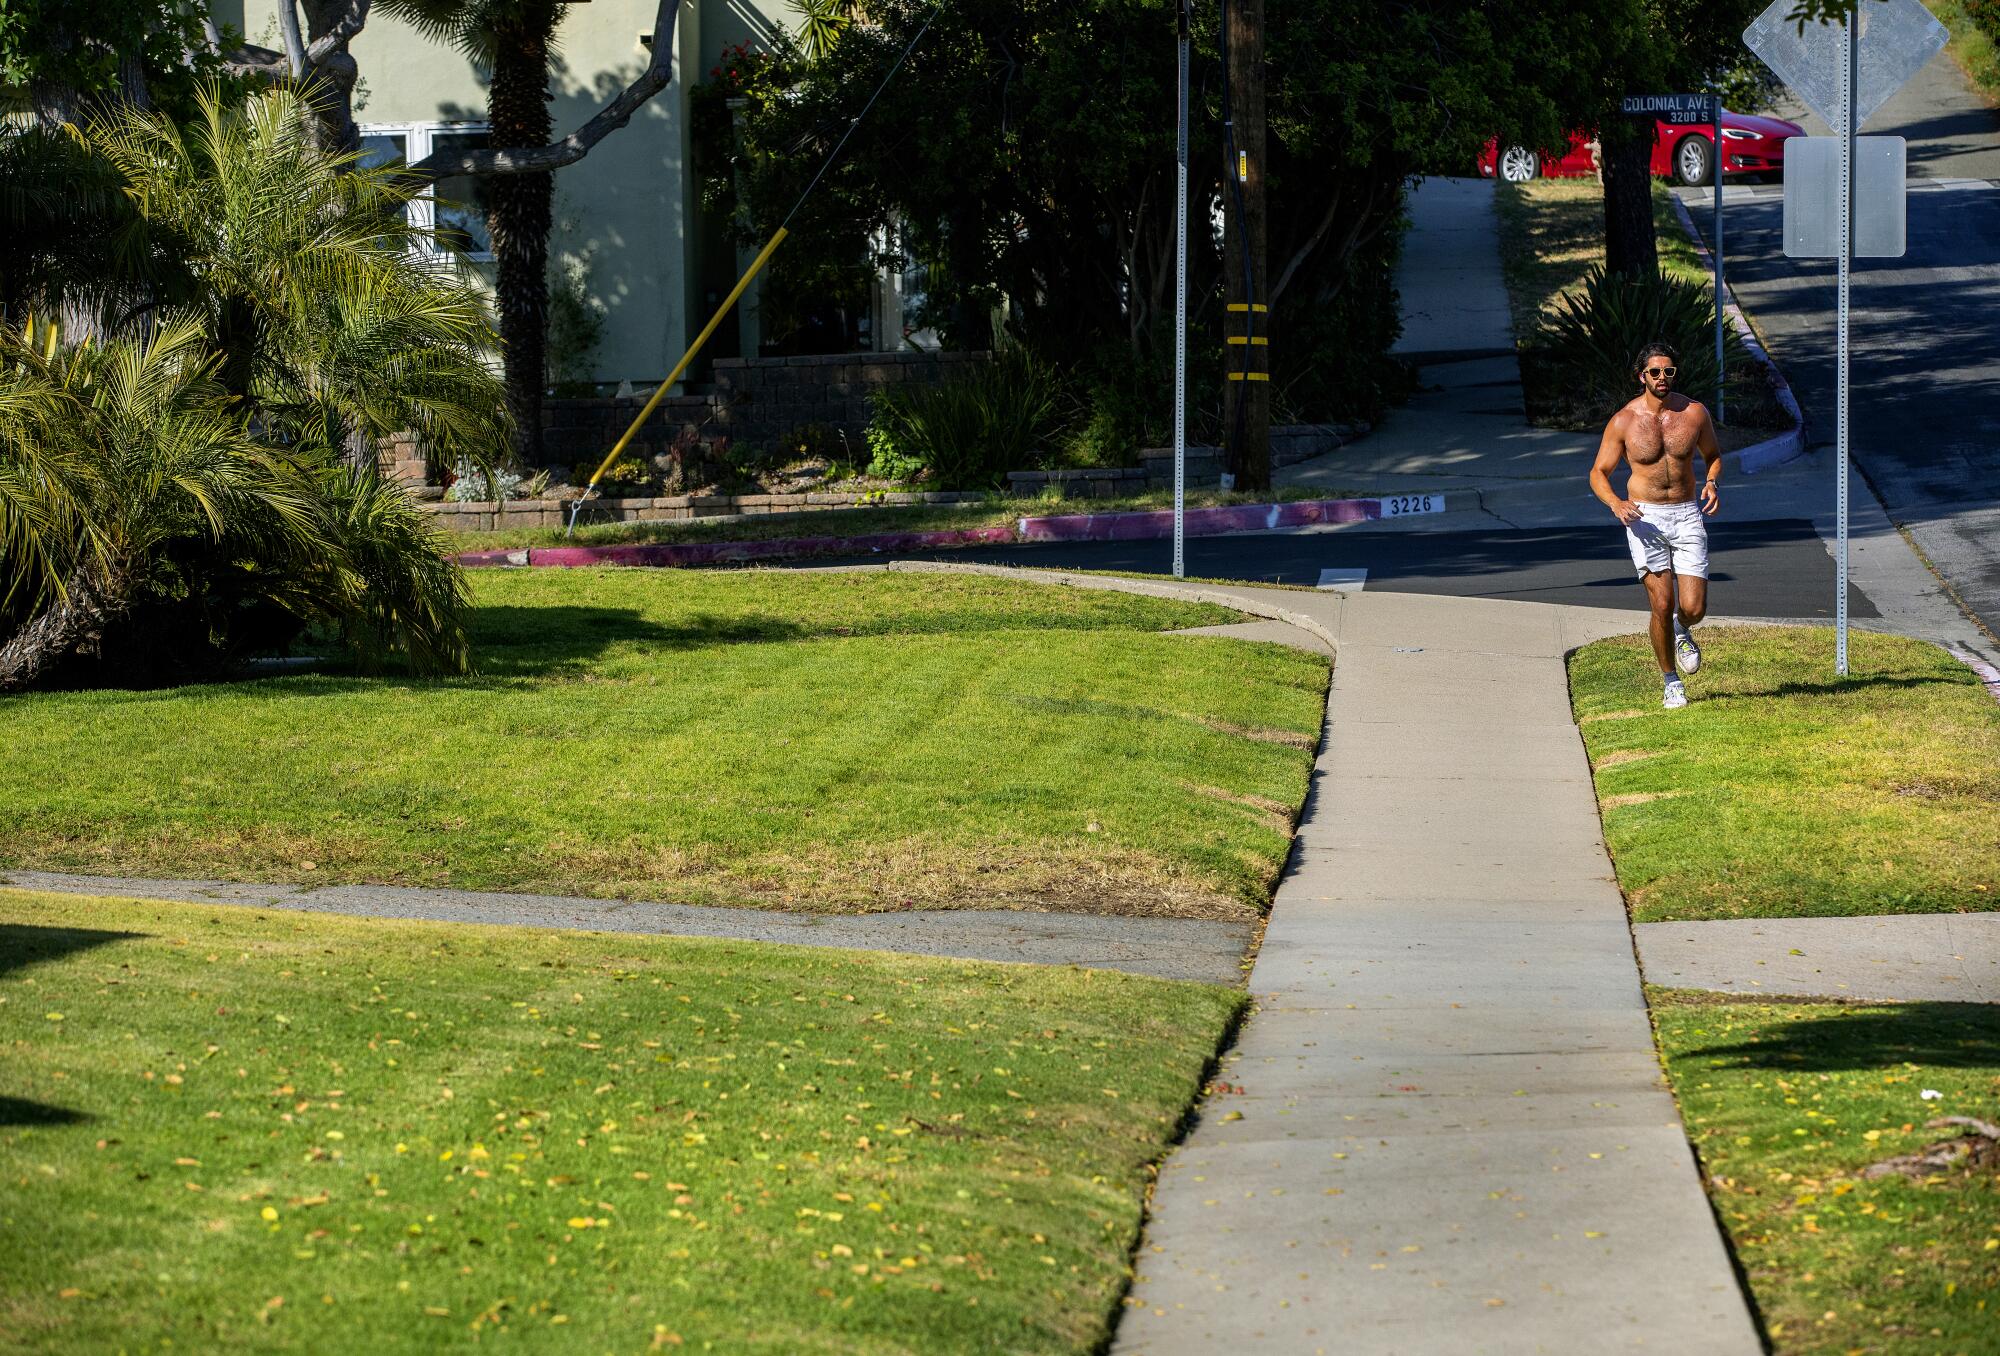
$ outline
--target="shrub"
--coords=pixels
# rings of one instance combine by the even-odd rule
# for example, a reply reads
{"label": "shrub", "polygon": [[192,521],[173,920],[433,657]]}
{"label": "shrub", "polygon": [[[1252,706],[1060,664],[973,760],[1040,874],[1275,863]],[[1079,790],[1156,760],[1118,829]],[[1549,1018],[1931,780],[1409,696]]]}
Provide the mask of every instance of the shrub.
{"label": "shrub", "polygon": [[464,587],[441,535],[405,492],[369,466],[347,466],[317,447],[277,447],[259,438],[240,402],[216,376],[222,356],[208,349],[200,317],[168,311],[143,340],[118,336],[86,344],[65,344],[47,328],[0,326],[0,536],[12,569],[0,608],[0,690],[80,676],[147,682],[209,676],[243,654],[281,647],[307,626],[320,625],[370,663],[400,649],[420,669],[454,671],[466,667]]}
{"label": "shrub", "polygon": [[909,483],[921,476],[926,468],[922,459],[899,449],[894,437],[882,423],[875,423],[868,428],[865,435],[871,457],[866,469],[867,476],[899,483]]}
{"label": "shrub", "polygon": [[2000,0],[1964,0],[1965,13],[1979,29],[1996,42],[2000,44]]}
{"label": "shrub", "polygon": [[[81,317],[95,334],[83,344],[23,315],[0,327],[0,691],[74,676],[151,681],[212,673],[240,654],[280,645],[311,625],[367,663],[399,651],[417,670],[458,671],[467,667],[464,588],[445,541],[403,490],[379,477],[372,450],[381,438],[412,430],[443,459],[483,465],[511,440],[502,389],[488,362],[494,341],[481,295],[466,279],[429,263],[404,212],[418,185],[405,174],[317,151],[307,130],[311,112],[295,91],[272,89],[236,106],[204,93],[189,125],[126,106],[91,121],[79,136],[0,136],[0,195],[20,236],[70,239],[75,256],[0,285],[12,308]],[[36,189],[83,157],[90,182],[118,188],[56,200]]]}
{"label": "shrub", "polygon": [[[1675,389],[1699,400],[1712,400],[1717,373],[1713,339],[1715,315],[1712,294],[1707,284],[1665,277],[1608,276],[1600,266],[1590,270],[1579,288],[1562,296],[1555,313],[1541,324],[1532,346],[1551,376],[1574,402],[1610,410],[1638,394],[1633,360],[1646,343],[1663,340],[1679,352]],[[1747,355],[1733,329],[1725,328],[1725,356],[1731,375],[1729,396],[1736,399],[1740,383],[1735,373]]]}
{"label": "shrub", "polygon": [[822,421],[816,421],[796,427],[781,438],[767,458],[770,464],[779,466],[803,461],[821,461],[831,464],[852,462],[857,452],[843,430]]}
{"label": "shrub", "polygon": [[522,497],[522,488],[526,481],[519,472],[505,468],[495,468],[490,475],[469,459],[461,459],[451,467],[452,480],[443,497],[450,502],[488,502]]}
{"label": "shrub", "polygon": [[973,370],[936,384],[907,384],[884,388],[873,396],[874,414],[870,430],[870,449],[884,465],[921,466],[932,484],[941,489],[983,489],[996,487],[1006,471],[1035,465],[1044,442],[1055,433],[1060,421],[1060,382],[1052,369],[1022,348],[1009,348]]}

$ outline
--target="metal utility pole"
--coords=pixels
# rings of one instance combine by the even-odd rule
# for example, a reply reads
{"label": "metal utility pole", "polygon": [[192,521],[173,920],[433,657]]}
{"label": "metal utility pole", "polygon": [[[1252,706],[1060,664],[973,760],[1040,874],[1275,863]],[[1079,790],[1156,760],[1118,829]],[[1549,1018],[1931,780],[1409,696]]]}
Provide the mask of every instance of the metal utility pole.
{"label": "metal utility pole", "polygon": [[1226,375],[1223,407],[1225,458],[1240,489],[1270,488],[1270,323],[1266,258],[1266,127],[1264,73],[1265,0],[1222,0],[1225,80],[1225,203]]}
{"label": "metal utility pole", "polygon": [[1191,0],[1180,0],[1178,7],[1178,130],[1177,139],[1175,369],[1173,434],[1174,466],[1173,577],[1185,577],[1184,545],[1187,282],[1189,163]]}

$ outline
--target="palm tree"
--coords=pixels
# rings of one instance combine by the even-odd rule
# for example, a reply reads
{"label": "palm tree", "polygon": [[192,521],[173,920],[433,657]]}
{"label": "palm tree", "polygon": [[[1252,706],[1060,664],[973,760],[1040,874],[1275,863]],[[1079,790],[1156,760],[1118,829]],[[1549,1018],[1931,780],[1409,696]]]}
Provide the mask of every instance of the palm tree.
{"label": "palm tree", "polygon": [[[277,89],[230,109],[211,94],[185,127],[128,108],[86,126],[81,144],[112,193],[72,198],[50,192],[50,145],[0,142],[0,209],[29,236],[66,232],[81,245],[49,246],[60,266],[29,273],[38,245],[0,240],[0,289],[11,316],[0,324],[0,691],[44,680],[79,650],[105,652],[108,639],[144,635],[193,651],[198,665],[313,622],[337,631],[365,661],[400,651],[420,670],[464,669],[464,587],[442,536],[402,490],[379,477],[371,446],[386,434],[415,428],[435,451],[490,467],[511,436],[501,385],[488,364],[493,338],[482,298],[450,265],[418,250],[404,212],[417,181],[314,150],[300,96]],[[27,307],[90,311],[94,340],[67,344],[51,324],[21,319]]]}
{"label": "palm tree", "polygon": [[0,691],[31,684],[81,646],[94,645],[130,611],[152,555],[169,540],[228,531],[263,535],[279,554],[307,554],[327,546],[316,525],[309,488],[290,462],[259,443],[215,374],[218,364],[198,317],[164,316],[147,340],[64,346],[52,327],[0,328],[0,544],[13,563],[5,609],[19,620],[0,648]]}
{"label": "palm tree", "polygon": [[299,94],[278,88],[232,108],[208,92],[185,127],[128,107],[88,126],[88,143],[117,176],[140,221],[116,264],[146,287],[145,299],[107,318],[114,327],[140,322],[156,305],[197,311],[222,359],[218,379],[253,412],[266,432],[284,441],[344,448],[357,465],[372,462],[373,442],[397,431],[416,430],[440,456],[490,461],[504,454],[510,434],[502,393],[487,364],[495,340],[482,298],[452,267],[427,253],[405,210],[418,182],[392,167],[365,168],[355,156],[330,156],[314,148],[308,129],[309,110]]}
{"label": "palm tree", "polygon": [[[496,266],[495,299],[500,321],[508,403],[515,422],[515,448],[524,463],[541,461],[542,403],[546,387],[547,249],[552,220],[553,176],[550,172],[495,175],[485,181],[487,220]],[[553,126],[547,103],[550,63],[564,0],[383,0],[382,7],[435,38],[451,41],[490,73],[488,145],[495,149],[530,149],[547,145]]]}
{"label": "palm tree", "polygon": [[800,32],[800,42],[809,61],[817,62],[823,59],[842,32],[852,24],[857,6],[854,0],[797,0],[803,19]]}

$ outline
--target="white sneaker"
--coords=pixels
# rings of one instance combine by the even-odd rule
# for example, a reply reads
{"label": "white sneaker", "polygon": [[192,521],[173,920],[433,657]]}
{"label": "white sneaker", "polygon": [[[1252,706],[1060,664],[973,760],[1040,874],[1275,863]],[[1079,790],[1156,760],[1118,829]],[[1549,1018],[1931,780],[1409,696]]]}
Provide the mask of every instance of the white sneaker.
{"label": "white sneaker", "polygon": [[1688,695],[1684,684],[1678,676],[1666,680],[1664,687],[1663,707],[1667,709],[1683,709],[1688,703]]}
{"label": "white sneaker", "polygon": [[1676,663],[1681,671],[1690,676],[1698,672],[1702,661],[1701,651],[1688,629],[1676,619],[1674,627],[1675,634],[1674,647]]}

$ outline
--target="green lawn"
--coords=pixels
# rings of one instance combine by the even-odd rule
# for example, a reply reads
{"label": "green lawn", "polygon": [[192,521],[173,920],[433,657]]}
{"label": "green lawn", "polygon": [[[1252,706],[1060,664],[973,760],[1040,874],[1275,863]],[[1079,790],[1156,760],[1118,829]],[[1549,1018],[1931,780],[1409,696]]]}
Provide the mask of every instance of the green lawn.
{"label": "green lawn", "polygon": [[1881,1006],[1747,1001],[1668,990],[1648,994],[1674,1088],[1712,1193],[1779,1356],[1973,1356],[2000,1352],[2000,1175],[1990,1169],[1864,1180],[1861,1169],[1960,1133],[1956,1128],[1926,1129],[1926,1121],[1951,1114],[2000,1121],[2000,1010],[1990,1005],[1916,1004]]}
{"label": "green lawn", "polygon": [[1616,638],[1581,648],[1570,659],[1571,696],[1595,773],[1607,844],[1636,921],[1988,910],[2000,899],[2000,708],[1964,667],[1934,645],[1855,631],[1848,679],[1835,677],[1830,628],[1703,627],[1704,666],[1688,683],[1692,704],[1680,712],[1660,709],[1658,673],[1643,637]]}
{"label": "green lawn", "polygon": [[1013,905],[1202,916],[1254,916],[1268,900],[1309,775],[1329,669],[1325,659],[1276,646],[1158,633],[1239,618],[1217,607],[974,576],[593,570],[476,573],[478,679],[430,683],[329,672],[154,692],[43,693],[0,700],[0,799],[7,821],[0,866],[281,881],[421,883],[823,910]]}
{"label": "green lawn", "polygon": [[539,1352],[1089,1353],[1099,1349],[1126,1281],[1147,1185],[1242,998],[1229,990],[1072,969],[998,966],[739,943],[395,923],[0,891],[0,1328],[7,1351],[392,1353],[503,1347]]}
{"label": "green lawn", "polygon": [[[522,528],[450,534],[455,550],[464,551],[579,545],[737,541],[848,536],[875,533],[970,529],[1012,525],[1023,517],[1161,510],[1173,507],[1170,489],[1111,499],[1009,498],[996,494],[979,504],[890,506],[667,522],[608,523],[580,526],[572,538],[561,529]],[[1349,492],[1293,486],[1255,493],[1202,489],[1186,491],[1183,503],[1190,508],[1350,497]]]}

